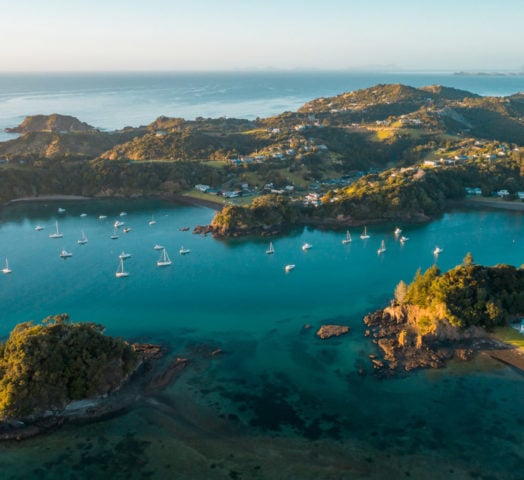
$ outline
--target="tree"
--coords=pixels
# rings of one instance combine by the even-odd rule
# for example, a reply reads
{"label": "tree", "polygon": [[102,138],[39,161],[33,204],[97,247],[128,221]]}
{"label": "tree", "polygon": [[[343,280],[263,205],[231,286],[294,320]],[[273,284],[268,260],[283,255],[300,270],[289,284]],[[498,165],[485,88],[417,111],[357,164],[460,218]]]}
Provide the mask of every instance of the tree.
{"label": "tree", "polygon": [[467,253],[463,260],[463,265],[465,266],[469,266],[474,265],[474,260],[472,255],[471,252],[467,252]]}
{"label": "tree", "polygon": [[406,283],[402,280],[397,284],[397,285],[395,289],[395,298],[396,302],[400,305],[404,304],[406,297],[408,289],[408,287]]}

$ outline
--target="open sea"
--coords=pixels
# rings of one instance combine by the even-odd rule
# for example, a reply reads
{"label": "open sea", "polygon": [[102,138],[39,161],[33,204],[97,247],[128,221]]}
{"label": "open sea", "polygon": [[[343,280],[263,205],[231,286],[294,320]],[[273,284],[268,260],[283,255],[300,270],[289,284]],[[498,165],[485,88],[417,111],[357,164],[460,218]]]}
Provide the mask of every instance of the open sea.
{"label": "open sea", "polygon": [[[172,385],[119,416],[82,426],[67,426],[42,437],[0,445],[1,479],[397,479],[524,479],[524,375],[482,355],[469,363],[453,363],[446,369],[416,372],[401,378],[380,381],[373,374],[368,356],[377,349],[364,335],[363,315],[387,304],[397,283],[436,263],[443,271],[461,262],[468,251],[479,264],[524,264],[524,213],[511,211],[455,210],[426,225],[399,225],[410,239],[403,245],[393,236],[395,225],[367,226],[371,238],[362,242],[359,229],[352,230],[353,243],[342,246],[345,233],[302,229],[274,239],[275,255],[265,255],[268,239],[219,240],[190,233],[195,225],[209,223],[214,212],[207,208],[152,201],[99,200],[12,205],[0,208],[0,266],[8,259],[12,273],[0,277],[0,337],[4,337],[19,322],[67,311],[73,320],[103,323],[109,334],[140,341],[161,342],[181,356],[195,358]],[[107,130],[148,123],[160,115],[191,117],[230,116],[252,118],[294,109],[310,99],[381,83],[400,82],[416,86],[439,83],[491,95],[507,95],[524,89],[522,77],[466,77],[430,74],[256,73],[201,74],[140,74],[0,75],[0,127],[14,126],[27,114],[62,112]],[[348,336],[321,342],[314,333],[322,323],[340,323],[352,327]],[[171,267],[157,268],[157,244],[165,246],[173,262]],[[129,278],[115,278],[122,250],[133,256],[124,262]],[[115,219],[122,220],[131,231],[111,240]],[[210,359],[195,355],[203,345],[224,352]],[[63,247],[74,255],[64,260],[58,256]],[[63,238],[50,239],[57,223]],[[83,230],[89,241],[84,246],[77,243]],[[383,239],[387,250],[381,256],[376,253]],[[306,253],[300,248],[306,241],[314,246]],[[296,264],[295,270],[285,274],[285,264]],[[437,245],[444,250],[436,259],[432,253]],[[181,246],[191,250],[186,256],[178,254]]]}

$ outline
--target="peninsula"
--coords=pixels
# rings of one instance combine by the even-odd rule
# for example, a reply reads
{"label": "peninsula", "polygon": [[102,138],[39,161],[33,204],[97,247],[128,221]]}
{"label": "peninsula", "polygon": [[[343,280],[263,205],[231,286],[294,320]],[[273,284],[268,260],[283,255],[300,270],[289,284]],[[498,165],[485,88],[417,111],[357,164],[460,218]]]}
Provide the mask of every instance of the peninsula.
{"label": "peninsula", "polygon": [[334,228],[388,221],[416,222],[427,221],[467,196],[498,197],[506,201],[523,199],[524,94],[517,94],[505,97],[482,97],[466,91],[436,85],[418,88],[402,85],[378,85],[370,88],[312,100],[296,111],[254,120],[226,118],[188,120],[161,116],[148,125],[105,133],[72,117],[57,115],[28,117],[18,126],[9,130],[21,134],[18,138],[0,143],[0,201],[52,195],[135,198],[148,197],[178,199],[182,196],[226,206],[205,229],[218,236],[267,235],[303,225]]}

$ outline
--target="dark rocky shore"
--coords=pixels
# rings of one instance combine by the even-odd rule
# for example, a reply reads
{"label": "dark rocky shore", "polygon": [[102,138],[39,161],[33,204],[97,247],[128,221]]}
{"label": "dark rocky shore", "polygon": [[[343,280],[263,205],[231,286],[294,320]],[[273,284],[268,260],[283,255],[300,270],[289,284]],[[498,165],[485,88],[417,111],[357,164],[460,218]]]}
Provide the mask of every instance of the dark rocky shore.
{"label": "dark rocky shore", "polygon": [[409,312],[400,307],[389,307],[364,316],[364,322],[367,327],[365,334],[380,348],[380,353],[369,356],[376,374],[381,377],[395,376],[415,369],[426,368],[444,368],[449,360],[455,359],[464,361],[470,359],[478,353],[482,352],[493,358],[524,372],[524,355],[521,350],[490,337],[482,328],[471,328],[460,332],[455,329],[445,327],[437,332],[424,335],[417,334],[410,329],[409,322]]}

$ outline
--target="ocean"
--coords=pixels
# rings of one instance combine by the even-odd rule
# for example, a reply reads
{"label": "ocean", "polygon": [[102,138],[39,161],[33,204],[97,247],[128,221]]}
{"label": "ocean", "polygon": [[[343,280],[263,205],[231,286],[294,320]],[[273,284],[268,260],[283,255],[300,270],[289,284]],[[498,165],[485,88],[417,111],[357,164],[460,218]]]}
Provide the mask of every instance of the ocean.
{"label": "ocean", "polygon": [[416,87],[438,84],[470,91],[482,95],[505,96],[524,91],[524,76],[468,76],[443,73],[318,72],[240,72],[180,73],[82,73],[0,74],[0,141],[14,137],[3,132],[4,128],[16,126],[28,115],[60,113],[74,116],[100,129],[112,130],[149,124],[161,115],[191,119],[198,117],[231,117],[253,119],[295,110],[310,100],[385,83],[400,83]]}
{"label": "ocean", "polygon": [[[438,479],[521,479],[524,460],[524,378],[522,374],[483,355],[468,363],[451,363],[446,369],[416,372],[386,381],[374,377],[368,356],[377,348],[364,334],[363,315],[387,304],[399,280],[411,281],[418,268],[424,270],[435,263],[444,271],[461,262],[468,251],[481,264],[523,264],[523,212],[455,210],[425,225],[399,225],[410,239],[402,246],[393,234],[396,225],[367,226],[371,239],[362,242],[359,229],[352,230],[353,243],[342,245],[345,232],[327,232],[305,228],[273,239],[275,255],[265,255],[268,239],[217,239],[190,233],[193,226],[210,222],[214,212],[207,208],[153,201],[99,200],[93,201],[16,204],[0,209],[0,266],[8,258],[12,274],[0,276],[1,336],[5,337],[16,323],[67,311],[74,321],[94,321],[106,325],[108,334],[141,341],[159,342],[192,361],[173,384],[120,415],[90,424],[64,427],[49,434],[26,441],[0,444],[2,479],[152,478],[157,479]],[[68,113],[106,130],[149,122],[160,114],[186,117],[226,115],[252,118],[294,109],[309,99],[381,83],[402,82],[413,86],[440,83],[481,93],[505,95],[521,90],[521,77],[462,77],[450,75],[226,73],[222,74],[64,75],[4,75],[0,77],[0,124],[12,127],[28,113]],[[340,323],[351,327],[349,335],[321,342],[313,333],[322,323]],[[133,255],[125,264],[131,276],[117,280],[118,256],[123,250]],[[156,244],[165,246],[173,261],[172,267],[158,268]],[[122,220],[133,230],[112,241],[114,220]],[[223,353],[209,359],[198,352],[219,349]],[[63,239],[49,239],[57,221]],[[63,247],[74,255],[64,261],[58,254]],[[89,241],[85,246],[76,244],[83,230]],[[383,239],[387,250],[381,256],[376,253]],[[313,247],[305,253],[300,247],[307,241]],[[285,273],[285,264],[296,264],[295,270]],[[432,252],[437,245],[444,251],[436,258]],[[192,252],[179,256],[182,245]]]}

